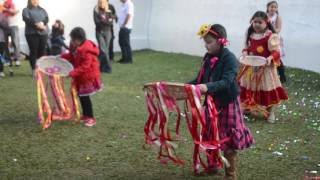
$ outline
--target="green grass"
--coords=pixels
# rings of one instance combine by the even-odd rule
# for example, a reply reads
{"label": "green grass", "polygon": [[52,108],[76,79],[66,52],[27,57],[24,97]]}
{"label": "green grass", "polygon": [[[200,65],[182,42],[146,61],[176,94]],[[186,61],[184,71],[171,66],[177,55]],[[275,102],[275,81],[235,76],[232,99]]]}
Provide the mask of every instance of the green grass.
{"label": "green grass", "polygon": [[[200,58],[179,54],[164,53],[149,51],[134,52],[135,63],[131,65],[114,64],[112,75],[103,75],[105,90],[92,97],[98,126],[88,128],[68,122],[53,122],[51,129],[43,131],[37,121],[36,86],[30,75],[29,65],[25,61],[20,68],[14,68],[15,76],[0,79],[0,179],[198,179],[221,179],[223,172],[217,176],[194,177],[191,165],[192,141],[184,124],[183,127],[183,135],[187,140],[180,143],[178,153],[183,159],[187,160],[187,164],[183,167],[170,164],[166,166],[161,165],[156,158],[157,154],[153,149],[145,150],[141,147],[144,143],[143,127],[147,118],[147,114],[142,87],[145,82],[160,80],[184,82],[193,78],[200,66]],[[289,91],[290,100],[280,107],[277,115],[279,119],[276,124],[269,124],[261,119],[247,119],[247,124],[250,128],[257,143],[254,148],[241,152],[239,164],[239,178],[244,180],[253,179],[302,179],[306,170],[316,170],[320,172],[320,146],[320,75],[312,72],[295,69],[288,69],[287,74],[289,81],[286,85]],[[282,152],[282,156],[271,155],[275,151]]]}

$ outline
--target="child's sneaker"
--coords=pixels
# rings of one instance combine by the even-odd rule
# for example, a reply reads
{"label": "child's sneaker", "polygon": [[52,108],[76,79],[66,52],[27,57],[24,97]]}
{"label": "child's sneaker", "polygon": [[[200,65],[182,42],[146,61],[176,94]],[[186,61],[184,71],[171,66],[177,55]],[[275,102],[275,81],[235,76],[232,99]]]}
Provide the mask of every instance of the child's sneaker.
{"label": "child's sneaker", "polygon": [[275,122],[276,117],[275,119],[275,113],[273,112],[271,112],[267,120],[267,122],[270,122],[268,123],[274,124]]}
{"label": "child's sneaker", "polygon": [[89,119],[90,118],[84,115],[83,114],[80,118],[80,122],[86,122],[88,118]]}
{"label": "child's sneaker", "polygon": [[86,120],[84,125],[88,127],[92,127],[92,126],[96,125],[96,120],[93,118],[89,118]]}
{"label": "child's sneaker", "polygon": [[21,64],[19,60],[18,59],[15,63],[15,66],[20,66]]}
{"label": "child's sneaker", "polygon": [[0,72],[0,78],[6,77],[5,76],[4,72]]}

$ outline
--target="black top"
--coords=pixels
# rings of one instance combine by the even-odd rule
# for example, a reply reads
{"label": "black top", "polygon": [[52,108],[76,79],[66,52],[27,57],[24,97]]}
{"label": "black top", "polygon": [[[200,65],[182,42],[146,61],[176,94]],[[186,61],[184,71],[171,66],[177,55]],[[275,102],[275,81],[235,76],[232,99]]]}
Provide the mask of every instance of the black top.
{"label": "black top", "polygon": [[39,7],[24,8],[22,13],[23,19],[26,25],[25,30],[25,34],[28,35],[36,34],[43,35],[48,35],[48,29],[46,30],[40,30],[36,27],[35,23],[43,22],[46,26],[49,21],[48,15],[46,11],[46,10],[38,6]]}
{"label": "black top", "polygon": [[[239,70],[239,65],[237,59],[233,53],[226,48],[224,48],[220,53],[216,55],[206,54],[204,58],[205,68],[204,74],[202,79],[200,83],[197,82],[199,74],[198,74],[197,78],[189,82],[189,84],[201,84],[206,84],[208,88],[208,94],[212,95],[215,99],[220,101],[222,106],[225,106],[229,104],[237,98],[240,92],[236,78]],[[219,61],[216,64],[212,70],[209,61],[214,57],[218,57]]]}

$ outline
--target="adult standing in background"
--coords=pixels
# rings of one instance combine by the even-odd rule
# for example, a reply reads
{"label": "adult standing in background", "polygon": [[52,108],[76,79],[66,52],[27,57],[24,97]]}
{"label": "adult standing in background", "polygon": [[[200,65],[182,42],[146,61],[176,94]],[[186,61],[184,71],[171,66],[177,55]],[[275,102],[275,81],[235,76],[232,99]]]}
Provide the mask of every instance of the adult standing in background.
{"label": "adult standing in background", "polygon": [[109,8],[109,5],[108,0],[98,0],[98,4],[97,5],[94,9],[94,20],[96,27],[96,35],[97,41],[99,45],[100,53],[99,57],[100,63],[100,70],[101,72],[110,73],[112,72],[112,66],[111,61],[109,57],[109,53],[108,53],[111,40],[112,36],[112,28],[113,22],[116,17],[111,11]]}
{"label": "adult standing in background", "polygon": [[[2,56],[5,53],[6,49],[6,34],[8,30],[8,25],[7,18],[1,10],[0,11],[0,56]],[[4,69],[4,65],[2,61],[2,59],[0,59],[0,79],[4,77],[5,77],[5,75],[3,71]],[[1,6],[3,4],[0,4],[0,8]]]}
{"label": "adult standing in background", "polygon": [[121,9],[119,17],[120,30],[119,35],[119,44],[121,49],[122,57],[119,62],[124,64],[131,63],[133,62],[132,57],[132,51],[130,43],[130,34],[132,30],[133,25],[134,13],[134,6],[131,0],[119,0],[123,3]]}
{"label": "adult standing in background", "polygon": [[16,66],[20,66],[20,46],[19,29],[18,24],[19,26],[19,19],[18,21],[19,15],[18,17],[19,11],[16,7],[13,1],[14,0],[6,0],[4,3],[4,14],[7,16],[8,20],[9,30],[8,34],[8,38],[11,37],[11,43],[14,49],[14,59]]}
{"label": "adult standing in background", "polygon": [[[109,51],[109,57],[112,62],[114,59],[114,41],[115,37],[114,32],[114,26],[112,23],[112,37],[110,42]],[[110,2],[109,4],[109,8],[111,12],[115,17],[114,21],[117,23],[118,22],[118,18],[116,14],[116,11],[114,7]]]}
{"label": "adult standing in background", "polygon": [[42,56],[45,55],[48,36],[48,27],[47,25],[49,21],[48,15],[46,11],[46,10],[39,6],[39,0],[28,0],[28,4],[26,8],[24,8],[22,13],[23,19],[25,23],[25,35],[29,48],[30,52],[29,59],[32,70],[33,76],[34,74],[35,67],[36,63],[36,60]]}

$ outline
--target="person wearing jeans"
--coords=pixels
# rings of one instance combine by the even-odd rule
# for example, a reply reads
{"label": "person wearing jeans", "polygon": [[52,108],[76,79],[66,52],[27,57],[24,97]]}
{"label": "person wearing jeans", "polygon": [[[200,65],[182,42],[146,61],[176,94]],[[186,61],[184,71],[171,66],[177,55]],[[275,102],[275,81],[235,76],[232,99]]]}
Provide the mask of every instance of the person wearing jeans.
{"label": "person wearing jeans", "polygon": [[48,38],[48,28],[47,24],[49,20],[46,10],[39,6],[39,0],[28,0],[28,5],[27,7],[23,9],[22,15],[26,26],[25,29],[25,34],[26,38],[29,48],[30,52],[29,59],[32,70],[33,75],[34,75],[34,71],[36,67],[36,60],[42,56],[44,56],[46,52],[46,46]]}
{"label": "person wearing jeans", "polygon": [[18,18],[19,14],[19,10],[17,10],[13,0],[6,0],[4,4],[5,9],[4,10],[4,14],[8,17],[9,29],[7,40],[7,42],[10,35],[11,39],[11,42],[14,49],[14,57],[15,63],[18,67],[20,64],[20,49],[19,26],[19,22]]}
{"label": "person wearing jeans", "polygon": [[0,13],[0,78],[5,77],[5,75],[3,71],[4,69],[4,65],[2,60],[4,59],[4,53],[6,49],[6,32],[8,29],[8,24],[6,16],[1,12]]}
{"label": "person wearing jeans", "polygon": [[119,44],[121,49],[122,57],[119,62],[120,63],[124,63],[124,64],[133,62],[132,57],[132,51],[130,43],[130,34],[132,30],[133,25],[134,11],[134,6],[131,0],[119,0],[123,3],[122,5],[120,14],[119,19],[120,28],[119,35]]}
{"label": "person wearing jeans", "polygon": [[110,44],[112,37],[112,28],[113,22],[116,17],[112,12],[109,7],[108,1],[106,0],[98,0],[98,4],[97,5],[94,9],[94,20],[96,27],[96,36],[100,51],[99,57],[100,63],[100,70],[101,72],[110,73],[112,72],[112,68],[111,61],[109,56],[109,52]]}

